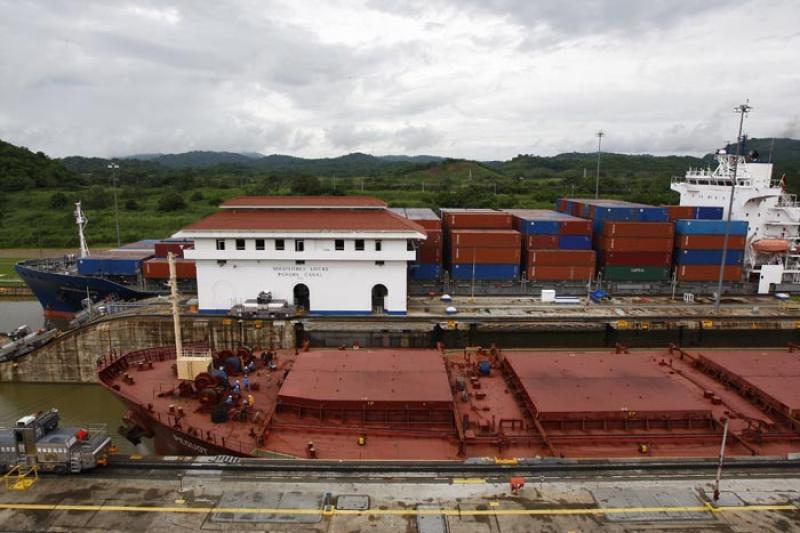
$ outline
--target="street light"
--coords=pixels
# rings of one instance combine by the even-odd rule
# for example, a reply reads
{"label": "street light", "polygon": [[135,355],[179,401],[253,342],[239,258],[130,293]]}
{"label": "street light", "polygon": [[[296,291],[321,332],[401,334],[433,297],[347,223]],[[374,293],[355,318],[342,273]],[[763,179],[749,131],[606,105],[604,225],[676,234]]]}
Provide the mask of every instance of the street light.
{"label": "street light", "polygon": [[599,199],[599,176],[600,168],[601,148],[601,144],[602,138],[605,134],[601,129],[596,135],[598,138],[597,163],[596,175],[595,186],[595,199]]}
{"label": "street light", "polygon": [[729,236],[737,177],[738,166],[741,153],[743,121],[744,117],[752,108],[749,104],[749,98],[745,103],[738,106],[733,110],[740,115],[736,151],[736,155],[734,160],[733,175],[731,183],[730,195],[725,228],[719,277],[717,291],[715,301],[715,312],[718,313],[721,305],[721,294],[724,277],[727,256]]}
{"label": "street light", "polygon": [[121,246],[120,228],[119,224],[118,213],[117,188],[116,183],[116,171],[120,168],[118,164],[114,162],[109,163],[107,168],[111,170],[112,174],[112,187],[114,202],[114,210],[116,231],[117,243],[117,247]]}

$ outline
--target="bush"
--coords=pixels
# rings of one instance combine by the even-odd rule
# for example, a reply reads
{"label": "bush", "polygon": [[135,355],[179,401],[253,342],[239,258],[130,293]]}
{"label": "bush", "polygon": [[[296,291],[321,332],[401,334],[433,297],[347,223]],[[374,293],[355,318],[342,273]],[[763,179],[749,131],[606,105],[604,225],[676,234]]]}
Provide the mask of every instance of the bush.
{"label": "bush", "polygon": [[51,195],[49,203],[50,207],[54,209],[62,209],[66,207],[69,203],[69,199],[65,193],[61,192],[56,192]]}
{"label": "bush", "polygon": [[140,206],[138,202],[134,199],[129,199],[125,201],[124,206],[125,209],[131,211],[135,211],[140,209]]}
{"label": "bush", "polygon": [[82,194],[83,204],[86,208],[95,209],[101,209],[109,207],[112,201],[112,195],[106,192],[105,188],[99,185],[93,185]]}
{"label": "bush", "polygon": [[203,201],[205,198],[202,192],[200,191],[196,191],[191,195],[190,199],[191,201],[198,202]]}
{"label": "bush", "polygon": [[186,203],[181,195],[175,191],[170,191],[163,194],[158,201],[158,211],[174,211],[186,208]]}

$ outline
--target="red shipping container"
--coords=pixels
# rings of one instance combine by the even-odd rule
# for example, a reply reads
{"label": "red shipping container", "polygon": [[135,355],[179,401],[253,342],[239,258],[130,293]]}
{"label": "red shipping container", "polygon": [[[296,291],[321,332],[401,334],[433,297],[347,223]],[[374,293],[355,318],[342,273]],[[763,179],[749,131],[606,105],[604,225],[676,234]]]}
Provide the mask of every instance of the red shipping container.
{"label": "red shipping container", "polygon": [[510,214],[497,211],[485,210],[487,211],[468,211],[470,210],[458,211],[449,210],[444,213],[444,219],[446,226],[450,229],[512,229],[512,217]]}
{"label": "red shipping container", "polygon": [[672,238],[674,235],[674,224],[667,222],[606,222],[603,226],[603,236],[608,237],[633,237],[656,238]]}
{"label": "red shipping container", "polygon": [[[720,269],[719,265],[681,265],[676,268],[677,274],[678,281],[717,281],[719,278]],[[723,281],[741,281],[743,270],[741,266],[726,266],[724,270]]]}
{"label": "red shipping container", "polygon": [[441,220],[437,219],[420,219],[408,217],[412,221],[427,230],[440,231],[442,226]]}
{"label": "red shipping container", "polygon": [[505,248],[520,247],[521,243],[521,237],[520,233],[514,230],[454,230],[449,233],[451,246],[464,248],[468,247]]}
{"label": "red shipping container", "polygon": [[627,252],[609,251],[604,254],[602,259],[605,265],[612,266],[670,266],[672,263],[672,252]]}
{"label": "red shipping container", "polygon": [[423,245],[441,245],[442,241],[442,230],[426,230],[427,236],[427,240],[423,241]]}
{"label": "red shipping container", "polygon": [[673,221],[681,219],[694,219],[696,215],[696,207],[688,206],[666,206],[667,208],[669,220]]}
{"label": "red shipping container", "polygon": [[529,266],[589,266],[594,267],[596,260],[596,253],[592,250],[531,250],[527,252],[526,263]]}
{"label": "red shipping container", "polygon": [[559,235],[527,235],[525,241],[525,247],[530,250],[543,249],[559,249]]}
{"label": "red shipping container", "polygon": [[521,252],[520,248],[480,248],[476,247],[462,248],[458,248],[454,247],[451,252],[451,263],[458,263],[495,264],[519,264]]}
{"label": "red shipping container", "polygon": [[184,249],[193,249],[195,244],[191,241],[187,241],[185,242],[159,242],[154,244],[154,255],[157,257],[166,258],[169,251],[172,252],[176,258],[182,258]]}
{"label": "red shipping container", "polygon": [[558,208],[557,210],[561,212],[566,212],[568,203],[567,205],[568,200],[563,198],[558,200]]}
{"label": "red shipping container", "polygon": [[581,220],[579,221],[569,220],[560,222],[560,235],[592,235],[592,224],[590,220]]}
{"label": "red shipping container", "polygon": [[527,278],[532,281],[588,281],[594,277],[594,267],[588,266],[529,266],[526,272]]}
{"label": "red shipping container", "polygon": [[600,250],[613,251],[636,252],[671,252],[673,247],[673,240],[670,238],[630,238],[602,237],[596,240],[595,248]]}
{"label": "red shipping container", "polygon": [[[144,262],[143,274],[146,279],[169,279],[169,268],[167,259],[161,258],[152,258]],[[183,259],[175,259],[176,273],[176,277],[180,279],[196,279],[196,265],[193,260]]]}
{"label": "red shipping container", "polygon": [[422,247],[417,250],[417,257],[416,261],[419,263],[442,263],[442,249],[439,245],[435,247]]}
{"label": "red shipping container", "polygon": [[[675,240],[675,246],[680,249],[723,249],[724,235],[678,235]],[[728,239],[728,250],[743,250],[746,245],[746,237],[739,235],[730,235]]]}

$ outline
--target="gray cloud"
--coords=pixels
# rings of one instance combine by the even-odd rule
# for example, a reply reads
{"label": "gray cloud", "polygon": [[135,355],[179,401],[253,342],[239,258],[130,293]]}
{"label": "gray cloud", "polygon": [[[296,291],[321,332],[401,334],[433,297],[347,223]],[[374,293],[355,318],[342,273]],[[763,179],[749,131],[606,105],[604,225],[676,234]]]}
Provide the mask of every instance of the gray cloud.
{"label": "gray cloud", "polygon": [[800,135],[797,116],[786,116],[795,104],[800,58],[795,52],[800,42],[795,26],[800,6],[790,1],[613,0],[568,2],[505,0],[372,0],[323,3],[312,7],[286,1],[229,0],[224,2],[164,1],[113,2],[60,0],[19,2],[0,1],[0,138],[54,155],[121,155],[137,152],[174,152],[195,149],[256,151],[327,157],[345,151],[428,153],[487,159],[507,158],[519,153],[554,153],[594,147],[594,132],[602,126],[609,134],[604,144],[613,151],[704,153],[735,136],[732,107],[749,96],[755,108],[748,120],[751,135]]}

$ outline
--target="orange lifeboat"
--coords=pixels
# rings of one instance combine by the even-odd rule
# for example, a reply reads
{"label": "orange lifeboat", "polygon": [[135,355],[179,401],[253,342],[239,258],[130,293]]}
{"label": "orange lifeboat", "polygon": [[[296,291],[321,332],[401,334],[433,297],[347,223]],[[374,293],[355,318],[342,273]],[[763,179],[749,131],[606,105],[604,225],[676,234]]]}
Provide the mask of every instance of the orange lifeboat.
{"label": "orange lifeboat", "polygon": [[783,253],[788,251],[790,246],[789,241],[782,239],[761,239],[753,243],[753,249],[759,252],[766,253]]}

